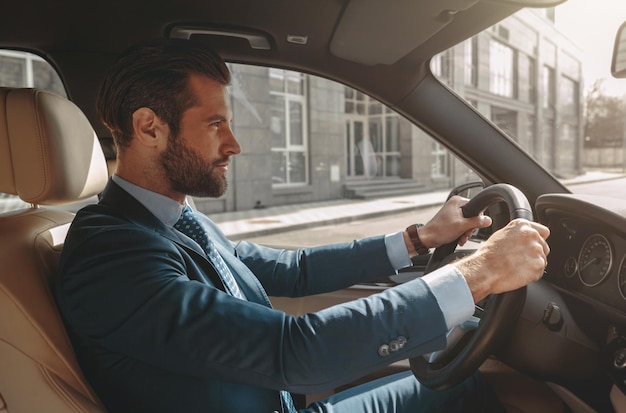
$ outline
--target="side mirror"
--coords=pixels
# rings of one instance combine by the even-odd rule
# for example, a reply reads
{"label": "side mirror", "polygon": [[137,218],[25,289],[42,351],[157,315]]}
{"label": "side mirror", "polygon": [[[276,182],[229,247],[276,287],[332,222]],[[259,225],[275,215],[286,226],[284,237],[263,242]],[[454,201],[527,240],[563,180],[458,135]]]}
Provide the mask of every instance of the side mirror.
{"label": "side mirror", "polygon": [[612,75],[616,78],[626,78],[626,21],[619,28],[616,36],[612,59],[611,70]]}

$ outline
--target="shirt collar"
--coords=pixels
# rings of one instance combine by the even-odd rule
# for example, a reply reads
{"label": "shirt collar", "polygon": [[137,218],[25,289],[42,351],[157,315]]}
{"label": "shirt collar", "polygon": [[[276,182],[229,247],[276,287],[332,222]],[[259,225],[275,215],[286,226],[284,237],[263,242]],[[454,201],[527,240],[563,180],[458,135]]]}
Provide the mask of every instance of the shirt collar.
{"label": "shirt collar", "polygon": [[140,202],[146,208],[162,222],[166,225],[172,227],[179,219],[186,204],[182,205],[176,201],[168,197],[146,189],[132,183],[113,173],[112,179],[115,183],[125,190]]}

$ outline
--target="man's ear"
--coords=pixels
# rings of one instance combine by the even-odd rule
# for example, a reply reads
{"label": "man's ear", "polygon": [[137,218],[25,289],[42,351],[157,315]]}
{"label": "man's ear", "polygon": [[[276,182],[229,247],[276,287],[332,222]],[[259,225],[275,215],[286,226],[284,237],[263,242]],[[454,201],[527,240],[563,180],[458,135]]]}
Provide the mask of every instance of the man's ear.
{"label": "man's ear", "polygon": [[166,123],[157,116],[152,109],[144,107],[138,109],[133,113],[132,117],[133,131],[139,143],[149,147],[157,147],[166,144],[167,138],[169,134],[169,129]]}

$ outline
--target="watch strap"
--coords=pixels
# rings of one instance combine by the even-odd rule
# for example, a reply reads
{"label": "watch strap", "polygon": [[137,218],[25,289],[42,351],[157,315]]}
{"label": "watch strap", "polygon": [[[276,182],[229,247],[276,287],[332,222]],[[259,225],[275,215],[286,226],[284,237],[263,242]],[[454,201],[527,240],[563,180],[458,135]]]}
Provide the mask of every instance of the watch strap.
{"label": "watch strap", "polygon": [[422,243],[419,237],[418,230],[424,224],[415,224],[405,228],[408,234],[411,242],[414,248],[418,255],[423,255],[429,253],[429,249]]}

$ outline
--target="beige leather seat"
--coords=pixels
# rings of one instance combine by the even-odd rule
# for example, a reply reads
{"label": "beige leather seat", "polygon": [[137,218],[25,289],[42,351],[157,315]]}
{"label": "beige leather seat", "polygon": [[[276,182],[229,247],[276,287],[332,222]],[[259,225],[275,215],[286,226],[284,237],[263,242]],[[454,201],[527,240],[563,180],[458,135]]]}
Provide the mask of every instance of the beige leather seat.
{"label": "beige leather seat", "polygon": [[33,207],[0,215],[0,413],[104,412],[104,409],[82,375],[49,288],[49,276],[57,267],[59,254],[73,214],[64,210],[38,207],[42,205],[60,205],[94,196],[102,190],[107,181],[107,170],[105,160],[94,131],[81,110],[68,100],[44,91],[29,89],[0,89],[0,192],[17,195]]}

